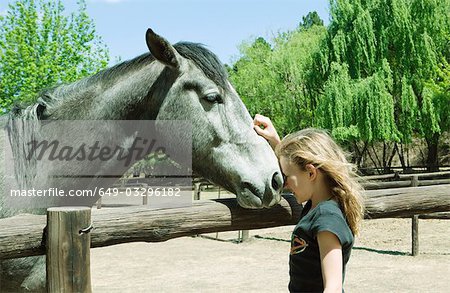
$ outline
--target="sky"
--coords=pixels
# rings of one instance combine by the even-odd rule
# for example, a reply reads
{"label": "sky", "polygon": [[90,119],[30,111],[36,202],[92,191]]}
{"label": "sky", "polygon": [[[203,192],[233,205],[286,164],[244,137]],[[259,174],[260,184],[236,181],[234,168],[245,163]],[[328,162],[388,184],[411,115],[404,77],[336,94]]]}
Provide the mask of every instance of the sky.
{"label": "sky", "polygon": [[[157,33],[173,43],[180,41],[188,41],[202,43],[213,52],[217,54],[223,63],[232,64],[239,56],[238,46],[244,41],[248,41],[261,36],[270,41],[279,31],[293,30],[308,12],[316,11],[327,25],[329,21],[328,0],[180,0],[87,0],[88,13],[96,27],[97,34],[101,36],[104,42],[108,46],[112,63],[119,57],[123,60],[131,59],[147,51],[145,40],[145,33],[147,28],[151,28]],[[75,10],[77,6],[75,0],[62,0],[68,12]],[[9,3],[13,3],[13,0],[0,0],[0,14],[5,14]]]}

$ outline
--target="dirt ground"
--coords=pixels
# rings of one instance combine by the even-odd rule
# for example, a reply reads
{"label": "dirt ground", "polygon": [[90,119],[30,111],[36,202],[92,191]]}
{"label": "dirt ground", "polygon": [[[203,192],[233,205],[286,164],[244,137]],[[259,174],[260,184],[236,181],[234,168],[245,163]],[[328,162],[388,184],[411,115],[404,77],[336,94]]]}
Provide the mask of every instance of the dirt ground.
{"label": "dirt ground", "polygon": [[[269,292],[287,292],[289,239],[293,226],[282,227],[250,231],[250,239],[246,242],[237,244],[234,240],[238,238],[238,231],[208,234],[209,238],[201,237],[184,237],[161,243],[134,243],[91,249],[91,272],[93,292]],[[348,292],[450,292],[450,220],[419,220],[419,243],[420,255],[415,257],[411,256],[411,219],[379,219],[364,221],[361,234],[357,239],[348,265],[344,289]],[[221,240],[211,240],[217,236]]]}

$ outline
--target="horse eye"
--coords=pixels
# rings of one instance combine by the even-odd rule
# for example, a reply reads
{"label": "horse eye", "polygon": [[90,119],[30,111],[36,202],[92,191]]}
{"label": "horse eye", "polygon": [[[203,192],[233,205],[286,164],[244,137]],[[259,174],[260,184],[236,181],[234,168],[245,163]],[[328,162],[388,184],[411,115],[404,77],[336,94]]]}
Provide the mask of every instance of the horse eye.
{"label": "horse eye", "polygon": [[220,94],[216,93],[212,93],[207,95],[206,94],[205,98],[208,102],[215,103],[223,103],[223,100]]}

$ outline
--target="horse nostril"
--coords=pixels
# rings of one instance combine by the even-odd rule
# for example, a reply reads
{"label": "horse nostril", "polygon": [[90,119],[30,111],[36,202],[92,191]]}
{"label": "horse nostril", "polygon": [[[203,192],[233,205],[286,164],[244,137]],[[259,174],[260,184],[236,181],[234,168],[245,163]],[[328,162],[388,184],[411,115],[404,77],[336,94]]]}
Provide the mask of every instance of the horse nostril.
{"label": "horse nostril", "polygon": [[279,172],[275,172],[273,175],[271,185],[272,183],[272,188],[275,190],[279,190],[283,185],[283,179],[280,173]]}
{"label": "horse nostril", "polygon": [[242,184],[242,188],[245,189],[246,189],[256,196],[262,198],[263,196],[263,194],[252,184],[248,182],[243,182]]}

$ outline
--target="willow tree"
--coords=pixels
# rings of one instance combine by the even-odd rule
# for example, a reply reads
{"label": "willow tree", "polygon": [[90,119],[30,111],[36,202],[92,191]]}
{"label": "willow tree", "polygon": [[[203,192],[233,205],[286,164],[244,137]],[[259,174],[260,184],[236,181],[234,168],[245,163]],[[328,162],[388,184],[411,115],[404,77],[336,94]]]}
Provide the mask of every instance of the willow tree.
{"label": "willow tree", "polygon": [[[392,142],[395,148],[397,142],[408,145],[414,136],[419,135],[428,142],[428,166],[430,170],[437,166],[437,147],[440,134],[449,129],[440,118],[445,110],[437,105],[436,90],[433,86],[438,72],[438,63],[448,45],[450,0],[391,0],[387,1],[369,0],[331,0],[330,4],[331,20],[326,40],[316,59],[317,74],[323,82],[324,94],[318,98],[318,109],[329,109],[320,116],[328,115],[333,121],[343,121],[340,125],[321,121],[322,125],[329,127],[343,139],[361,140],[366,144],[372,144],[376,142]],[[332,104],[345,104],[344,109],[352,109],[352,119],[338,120],[342,112],[341,107],[327,107],[323,105]],[[332,85],[340,78],[344,78],[347,73],[349,86],[345,95],[336,90],[344,85]],[[390,159],[383,158],[383,163],[389,163]],[[392,152],[385,152],[392,159]],[[341,65],[340,70],[336,71],[337,64]],[[398,152],[401,159],[403,154]]]}
{"label": "willow tree", "polygon": [[108,64],[108,50],[96,33],[94,25],[87,13],[85,1],[78,1],[78,11],[71,13],[68,17],[64,12],[64,8],[61,1],[29,0],[17,0],[9,5],[6,15],[0,18],[0,108],[7,112],[14,103],[22,101],[27,102],[34,100],[37,92],[56,83],[73,81],[96,72]]}
{"label": "willow tree", "polygon": [[[355,161],[359,166],[364,154],[374,141],[393,140],[398,140],[399,135],[394,118],[394,110],[392,98],[390,94],[391,84],[390,86],[391,73],[385,60],[384,65],[379,70],[369,77],[362,79],[352,79],[349,74],[347,64],[332,63],[330,75],[324,86],[324,93],[320,98],[316,110],[318,119],[317,124],[321,127],[331,130],[332,136],[343,144],[349,144],[356,154]],[[376,155],[370,157],[375,166],[385,166],[390,157],[385,155],[380,158]],[[356,141],[363,141],[362,146],[357,145]]]}
{"label": "willow tree", "polygon": [[[442,59],[439,65],[438,73],[436,78],[426,84],[426,92],[430,97],[431,102],[429,106],[433,106],[433,110],[437,112],[436,119],[434,125],[438,126],[440,130],[449,132],[450,128],[450,64],[449,66],[450,58],[448,54],[447,57]],[[437,147],[430,150],[434,156],[428,156],[429,164],[438,164],[433,159],[438,157],[438,155],[437,143],[432,145]],[[444,156],[443,161],[450,159],[450,153],[444,149],[443,154]],[[450,37],[448,42],[450,50]],[[425,132],[430,130],[425,128]],[[434,126],[430,122],[429,125]]]}

